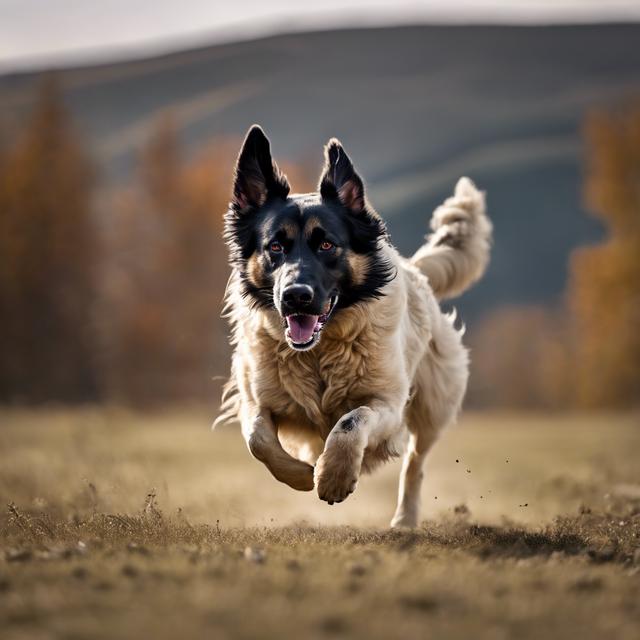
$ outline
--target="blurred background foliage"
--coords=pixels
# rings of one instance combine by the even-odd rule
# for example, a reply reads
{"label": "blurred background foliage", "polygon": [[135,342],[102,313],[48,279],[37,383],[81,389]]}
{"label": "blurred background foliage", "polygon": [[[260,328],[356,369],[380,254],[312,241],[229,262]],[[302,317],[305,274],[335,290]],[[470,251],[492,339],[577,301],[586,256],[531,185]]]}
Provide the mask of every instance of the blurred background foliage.
{"label": "blurred background foliage", "polygon": [[[169,108],[154,111],[124,179],[105,181],[55,75],[38,78],[37,91],[27,112],[0,131],[0,401],[4,403],[109,402],[146,406],[184,402],[216,403],[218,390],[229,365],[228,327],[220,315],[228,271],[221,229],[239,137],[220,134],[204,138],[194,149],[180,135],[180,114]],[[583,205],[604,227],[603,238],[566,253],[567,273],[554,273],[561,294],[539,302],[501,301],[481,293],[471,307],[468,336],[473,362],[468,404],[473,406],[560,409],[579,407],[625,408],[638,405],[640,394],[640,103],[627,102],[623,106],[591,110],[584,120]],[[295,157],[278,158],[297,191],[313,190],[320,160],[300,151]],[[419,216],[425,232],[430,211],[425,206]],[[544,234],[556,234],[564,222],[544,228]],[[489,190],[489,208],[492,215],[495,191],[495,183]],[[530,269],[544,268],[545,258],[542,254]],[[540,240],[525,236],[519,240],[529,245]],[[392,233],[402,223],[391,219]],[[500,230],[500,212],[494,218]]]}
{"label": "blurred background foliage", "polygon": [[552,307],[528,306],[506,306],[490,312],[472,334],[471,341],[475,374],[471,381],[470,400],[478,405],[491,406],[559,408],[628,408],[637,406],[640,401],[640,177],[640,103],[612,112],[593,112],[587,117],[584,128],[586,143],[584,198],[588,209],[602,220],[606,229],[606,237],[601,243],[580,247],[569,255],[569,276],[562,302]]}

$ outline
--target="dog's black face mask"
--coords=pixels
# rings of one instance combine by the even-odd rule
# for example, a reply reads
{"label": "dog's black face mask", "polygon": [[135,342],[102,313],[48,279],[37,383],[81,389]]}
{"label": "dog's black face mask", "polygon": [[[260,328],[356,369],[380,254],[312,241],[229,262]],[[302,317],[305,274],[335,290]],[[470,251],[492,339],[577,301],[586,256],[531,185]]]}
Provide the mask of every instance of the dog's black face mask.
{"label": "dog's black face mask", "polygon": [[318,193],[289,196],[290,185],[271,157],[269,141],[260,127],[254,125],[248,133],[237,162],[232,203],[225,217],[225,237],[230,249],[230,262],[239,274],[245,296],[249,297],[254,305],[276,309],[282,318],[284,335],[289,345],[296,350],[309,350],[318,343],[322,329],[340,309],[382,295],[382,288],[394,275],[380,248],[387,241],[384,223],[365,201],[363,184],[339,142],[332,139],[325,149],[326,161]]}

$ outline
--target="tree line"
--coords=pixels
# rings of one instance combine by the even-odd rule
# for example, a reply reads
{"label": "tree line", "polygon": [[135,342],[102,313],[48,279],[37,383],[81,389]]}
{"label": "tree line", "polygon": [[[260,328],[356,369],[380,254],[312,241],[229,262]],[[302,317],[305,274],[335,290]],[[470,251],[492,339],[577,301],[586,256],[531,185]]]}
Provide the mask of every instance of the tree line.
{"label": "tree line", "polygon": [[[190,401],[217,402],[218,379],[228,373],[228,330],[219,313],[228,275],[226,251],[221,238],[222,215],[227,205],[233,158],[239,141],[215,141],[190,158],[184,155],[170,114],[159,120],[136,162],[135,174],[127,185],[105,191],[53,80],[44,84],[25,128],[0,148],[0,403],[109,402],[144,405]],[[603,244],[579,249],[571,256],[565,303],[557,309],[508,307],[494,311],[471,334],[473,369],[470,402],[475,405],[561,408],[577,406],[624,407],[638,404],[640,387],[640,107],[619,113],[595,113],[588,118],[585,197],[588,208],[601,218],[609,231]],[[313,175],[303,167],[286,167],[298,186],[313,189]]]}
{"label": "tree line", "polygon": [[600,244],[582,247],[573,252],[569,260],[569,276],[562,304],[554,308],[532,307],[507,307],[490,314],[472,336],[472,375],[471,400],[478,404],[544,408],[580,407],[585,408],[632,408],[640,404],[640,104],[608,112],[594,112],[587,117],[584,128],[586,147],[583,196],[586,208],[604,223],[606,236]]}
{"label": "tree line", "polygon": [[0,337],[0,401],[22,403],[108,401],[141,404],[215,398],[214,376],[225,372],[227,355],[226,328],[218,316],[227,276],[226,252],[221,239],[221,215],[226,207],[230,176],[229,149],[224,143],[211,146],[190,160],[182,156],[176,130],[169,117],[158,122],[148,143],[138,157],[136,173],[130,185],[102,194],[90,159],[52,80],[42,87],[33,114],[13,143],[0,155]]}

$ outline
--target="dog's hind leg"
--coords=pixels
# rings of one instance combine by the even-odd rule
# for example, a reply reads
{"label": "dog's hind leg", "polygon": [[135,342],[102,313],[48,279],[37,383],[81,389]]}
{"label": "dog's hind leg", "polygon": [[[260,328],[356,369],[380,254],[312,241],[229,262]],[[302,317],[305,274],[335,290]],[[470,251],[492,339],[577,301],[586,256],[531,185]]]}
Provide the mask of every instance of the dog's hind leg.
{"label": "dog's hind leg", "polygon": [[398,503],[395,514],[391,522],[391,527],[413,527],[417,526],[420,503],[421,487],[424,473],[423,468],[426,455],[437,438],[435,430],[420,430],[411,433],[401,472],[398,495]]}
{"label": "dog's hind leg", "polygon": [[419,366],[415,379],[415,392],[406,412],[407,425],[410,432],[410,439],[400,477],[397,508],[391,523],[391,527],[415,527],[418,523],[420,500],[424,461],[428,452],[442,431],[455,420],[459,411],[466,388],[468,372],[468,355],[461,343],[460,333],[454,329],[451,320],[443,316],[442,320],[434,330],[429,351]]}
{"label": "dog's hind leg", "polygon": [[251,454],[257,459],[264,463],[275,478],[297,490],[306,491],[312,490],[314,486],[313,466],[294,458],[285,451],[278,438],[276,428],[268,411],[263,409],[250,411],[241,419],[242,432]]}

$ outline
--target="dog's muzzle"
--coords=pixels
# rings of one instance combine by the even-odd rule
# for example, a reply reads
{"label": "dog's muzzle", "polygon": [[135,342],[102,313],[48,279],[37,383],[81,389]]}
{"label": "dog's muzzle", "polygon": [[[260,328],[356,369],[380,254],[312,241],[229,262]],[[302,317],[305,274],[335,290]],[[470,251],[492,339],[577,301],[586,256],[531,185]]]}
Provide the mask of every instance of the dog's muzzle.
{"label": "dog's muzzle", "polygon": [[285,336],[290,346],[297,350],[307,350],[313,347],[318,342],[322,329],[329,318],[337,302],[337,295],[333,295],[325,304],[321,314],[317,315],[308,313],[297,312],[291,313],[285,313],[284,317],[285,323]]}

